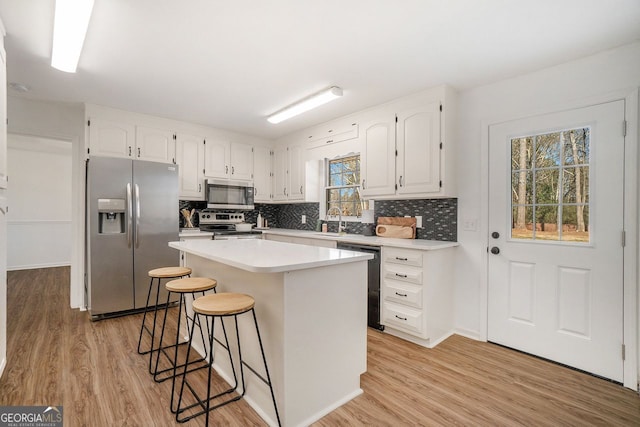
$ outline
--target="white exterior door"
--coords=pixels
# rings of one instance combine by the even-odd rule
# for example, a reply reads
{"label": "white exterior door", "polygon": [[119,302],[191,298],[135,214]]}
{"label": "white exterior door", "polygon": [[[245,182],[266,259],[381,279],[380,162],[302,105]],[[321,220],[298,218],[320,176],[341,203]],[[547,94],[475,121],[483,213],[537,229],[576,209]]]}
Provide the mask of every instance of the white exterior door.
{"label": "white exterior door", "polygon": [[489,126],[489,194],[488,337],[491,341],[555,361],[617,381],[623,382],[623,238],[624,142],[623,128],[625,101],[617,101],[569,111],[533,117]]}

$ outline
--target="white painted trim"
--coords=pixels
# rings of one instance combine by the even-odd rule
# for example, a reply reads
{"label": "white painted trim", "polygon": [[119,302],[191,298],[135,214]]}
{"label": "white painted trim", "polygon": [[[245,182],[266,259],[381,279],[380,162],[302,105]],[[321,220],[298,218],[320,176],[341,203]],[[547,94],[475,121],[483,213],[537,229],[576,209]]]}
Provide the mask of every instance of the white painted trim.
{"label": "white painted trim", "polygon": [[7,359],[5,356],[0,362],[0,377],[1,379],[3,374],[6,366]]}
{"label": "white painted trim", "polygon": [[12,271],[25,270],[45,268],[62,267],[70,266],[72,263],[43,263],[41,264],[37,264],[21,265],[8,267],[6,271]]}
{"label": "white painted trim", "polygon": [[[621,100],[625,100],[625,112],[627,123],[627,135],[625,139],[625,223],[627,241],[624,253],[624,323],[623,334],[626,347],[626,358],[624,362],[624,386],[638,391],[638,372],[639,368],[638,351],[638,332],[639,328],[638,311],[638,276],[637,269],[640,261],[638,257],[638,175],[637,171],[639,159],[638,152],[639,94],[638,88],[629,88],[600,95],[587,97],[512,116],[506,117],[498,117],[481,121],[481,153],[480,176],[481,182],[479,232],[484,238],[485,247],[489,246],[488,214],[489,206],[489,126],[533,116],[586,107],[592,105]],[[488,254],[483,249],[482,254],[480,277],[480,323],[479,339],[486,341],[488,336]]]}
{"label": "white painted trim", "polygon": [[480,333],[477,331],[472,331],[467,329],[461,328],[455,328],[453,334],[457,335],[474,340],[479,341],[487,341],[482,339],[481,340]]}

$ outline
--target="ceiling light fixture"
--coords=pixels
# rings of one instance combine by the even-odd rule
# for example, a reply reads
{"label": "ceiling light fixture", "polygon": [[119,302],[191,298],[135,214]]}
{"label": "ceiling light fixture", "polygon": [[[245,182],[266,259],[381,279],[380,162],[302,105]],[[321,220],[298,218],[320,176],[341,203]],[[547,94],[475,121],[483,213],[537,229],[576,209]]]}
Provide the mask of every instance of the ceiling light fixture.
{"label": "ceiling light fixture", "polygon": [[55,11],[52,54],[51,66],[64,72],[75,73],[84,42],[94,3],[94,0],[55,0]]}
{"label": "ceiling light fixture", "polygon": [[295,103],[281,110],[274,114],[271,115],[266,119],[270,122],[276,124],[295,116],[329,102],[342,96],[343,92],[341,88],[333,86]]}

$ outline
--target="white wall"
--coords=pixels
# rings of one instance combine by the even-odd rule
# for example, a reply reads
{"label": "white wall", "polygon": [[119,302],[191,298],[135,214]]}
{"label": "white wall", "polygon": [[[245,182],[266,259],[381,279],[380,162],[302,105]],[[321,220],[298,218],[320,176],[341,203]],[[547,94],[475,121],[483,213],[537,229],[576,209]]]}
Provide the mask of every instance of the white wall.
{"label": "white wall", "polygon": [[[482,199],[486,192],[486,141],[489,124],[537,114],[578,107],[631,95],[640,85],[640,41],[592,56],[489,85],[459,92],[458,152],[459,188],[459,225],[470,219],[479,221],[478,231],[466,231],[459,227],[458,238],[461,244],[457,252],[457,265],[465,267],[457,269],[455,322],[459,332],[481,339],[486,338],[486,280],[483,276],[486,263],[487,229],[486,200]],[[633,113],[627,118],[631,132],[627,137],[636,149],[638,124],[636,95],[635,106],[632,97],[626,108]],[[635,245],[627,250],[636,251]],[[633,186],[637,189],[637,182],[631,182]],[[637,166],[637,158],[631,162]],[[637,242],[637,234],[632,239]]]}
{"label": "white wall", "polygon": [[72,148],[69,142],[29,136],[13,135],[9,134],[8,139],[8,171],[11,178],[11,185],[8,191],[8,202],[11,207],[7,217],[8,252],[7,267],[10,270],[70,265],[71,259],[72,167]]}
{"label": "white wall", "polygon": [[84,191],[84,106],[77,104],[70,104],[31,100],[9,96],[7,102],[9,123],[8,132],[15,135],[26,135],[57,139],[70,142],[72,147],[72,192],[71,219],[72,225],[70,233],[72,242],[71,251],[71,284],[70,307],[81,307],[83,300],[83,236],[81,230],[84,223],[84,211],[83,207]]}

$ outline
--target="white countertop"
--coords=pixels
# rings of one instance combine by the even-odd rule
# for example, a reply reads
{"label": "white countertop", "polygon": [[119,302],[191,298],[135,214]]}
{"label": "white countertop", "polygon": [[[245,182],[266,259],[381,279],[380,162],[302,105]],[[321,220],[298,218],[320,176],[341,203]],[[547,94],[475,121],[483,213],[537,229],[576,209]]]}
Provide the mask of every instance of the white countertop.
{"label": "white countertop", "polygon": [[336,233],[323,233],[314,231],[283,229],[273,229],[263,230],[263,234],[272,234],[295,237],[328,240],[334,240],[339,242],[363,244],[375,246],[382,246],[423,250],[435,250],[459,246],[458,242],[439,241],[419,239],[407,239],[389,238],[374,236],[366,236],[358,234],[346,234],[341,236]]}
{"label": "white countertop", "polygon": [[293,244],[257,239],[209,240],[192,239],[187,241],[177,242],[169,242],[170,247],[211,260],[248,271],[258,273],[274,273],[306,269],[344,263],[357,262],[372,259],[373,255],[361,252]]}

